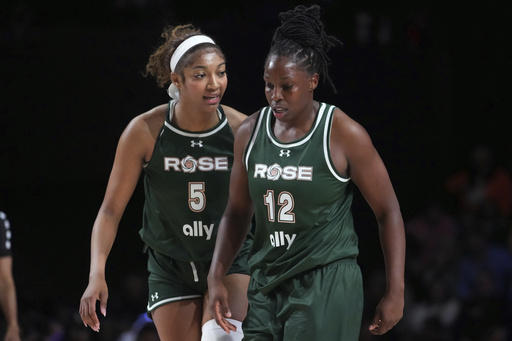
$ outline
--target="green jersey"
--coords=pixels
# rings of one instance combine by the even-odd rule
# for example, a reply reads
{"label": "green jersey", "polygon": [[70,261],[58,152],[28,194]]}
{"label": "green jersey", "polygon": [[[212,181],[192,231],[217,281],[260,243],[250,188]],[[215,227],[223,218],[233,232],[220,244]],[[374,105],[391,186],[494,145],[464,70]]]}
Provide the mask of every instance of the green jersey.
{"label": "green jersey", "polygon": [[217,112],[220,121],[218,125],[209,130],[201,132],[182,131],[171,123],[177,101],[171,101],[165,122],[156,141],[151,159],[144,168],[144,182],[145,198],[143,218],[143,226],[140,232],[141,239],[155,251],[181,261],[210,261],[213,253],[219,223],[227,203],[230,173],[233,161],[233,148],[234,136],[222,109],[219,105]]}
{"label": "green jersey", "polygon": [[272,130],[273,115],[270,107],[266,107],[261,110],[256,124],[244,153],[244,162],[248,176],[250,195],[254,204],[256,225],[253,245],[249,258],[250,272],[260,291],[266,293],[285,281],[299,274],[343,259],[356,258],[358,254],[358,239],[354,230],[351,209],[353,194],[350,179],[342,177],[336,170],[331,159],[329,145],[332,117],[335,107],[321,102],[315,121],[310,131],[301,139],[288,143],[279,142]]}

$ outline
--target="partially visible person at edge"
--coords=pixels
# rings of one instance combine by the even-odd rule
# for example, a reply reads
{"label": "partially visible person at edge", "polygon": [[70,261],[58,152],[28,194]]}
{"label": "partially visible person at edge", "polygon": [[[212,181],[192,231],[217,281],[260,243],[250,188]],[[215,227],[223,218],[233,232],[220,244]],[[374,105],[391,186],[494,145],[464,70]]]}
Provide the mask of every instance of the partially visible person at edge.
{"label": "partially visible person at edge", "polygon": [[249,280],[247,261],[248,247],[252,239],[248,238],[238,257],[222,280],[229,293],[232,312],[231,323],[236,325],[236,333],[227,334],[215,322],[213,315],[205,308],[208,294],[207,275],[215,243],[218,226],[228,198],[229,177],[233,161],[234,134],[246,116],[230,107],[219,104],[227,87],[226,59],[219,46],[191,24],[164,28],[162,35],[165,41],[150,57],[146,69],[147,74],[155,77],[161,87],[171,83],[168,92],[172,100],[134,118],[129,124],[120,138],[105,196],[92,230],[89,283],[81,299],[79,311],[85,325],[99,332],[100,323],[96,313],[96,302],[100,301],[101,315],[106,315],[108,292],[105,276],[106,261],[114,242],[121,217],[142,173],[144,177],[145,200],[142,227],[140,234],[148,253],[149,289],[147,310],[154,322],[161,340],[240,340],[243,336],[241,325],[247,310],[246,292]]}
{"label": "partially visible person at edge", "polygon": [[0,295],[0,304],[5,321],[5,332],[4,341],[21,341],[21,335],[18,320],[16,289],[12,271],[12,260],[11,239],[12,233],[9,220],[4,212],[0,211]]}
{"label": "partially visible person at edge", "polygon": [[386,286],[385,293],[376,308],[369,330],[376,335],[381,335],[393,328],[403,316],[404,300],[405,233],[399,204],[385,166],[365,129],[336,106],[314,101],[314,91],[321,77],[329,81],[327,51],[339,40],[326,34],[320,18],[320,7],[316,5],[310,7],[298,6],[294,9],[280,14],[281,26],[276,30],[264,67],[265,93],[269,106],[250,116],[240,127],[235,140],[235,159],[231,176],[229,201],[221,222],[208,280],[210,298],[208,305],[218,323],[227,331],[236,329],[227,319],[232,314],[228,291],[222,280],[242,245],[248,230],[239,227],[248,225],[254,211],[256,225],[249,260],[251,278],[248,291],[249,309],[243,324],[245,340],[358,340],[361,328],[363,307],[363,291],[362,274],[356,260],[358,255],[358,238],[354,230],[351,208],[354,186],[358,187],[374,213],[378,223],[380,239],[385,262]]}

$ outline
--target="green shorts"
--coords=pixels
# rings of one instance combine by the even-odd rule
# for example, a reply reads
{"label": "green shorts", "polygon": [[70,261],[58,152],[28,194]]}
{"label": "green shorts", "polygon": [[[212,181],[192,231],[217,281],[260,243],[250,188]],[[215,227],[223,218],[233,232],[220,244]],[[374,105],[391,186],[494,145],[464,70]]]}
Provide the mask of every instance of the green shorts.
{"label": "green shorts", "polygon": [[[150,312],[161,305],[178,301],[197,298],[202,298],[207,290],[207,277],[211,262],[194,262],[180,261],[167,256],[148,248],[147,252],[148,256],[148,263],[147,268],[149,272],[148,285],[149,289],[147,311]],[[249,237],[245,242],[240,252],[227,273],[229,274],[237,273],[242,274],[249,274],[248,265],[248,254],[253,240]]]}
{"label": "green shorts", "polygon": [[357,341],[359,337],[363,308],[363,290],[362,275],[359,267],[355,260],[342,260],[308,272],[289,280],[267,295],[260,293],[255,286],[255,281],[251,278],[248,291],[249,307],[248,314],[243,323],[244,341],[258,340],[287,341],[320,340],[331,341],[335,340],[352,341]]}

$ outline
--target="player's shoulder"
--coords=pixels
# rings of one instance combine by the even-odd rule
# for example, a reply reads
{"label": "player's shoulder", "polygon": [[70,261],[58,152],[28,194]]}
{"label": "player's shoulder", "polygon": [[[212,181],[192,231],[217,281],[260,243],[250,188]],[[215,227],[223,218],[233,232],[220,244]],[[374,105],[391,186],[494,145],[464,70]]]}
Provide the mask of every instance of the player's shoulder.
{"label": "player's shoulder", "polygon": [[140,124],[150,126],[157,125],[159,129],[164,123],[169,107],[168,104],[162,104],[155,107],[135,117],[133,120],[136,124]]}
{"label": "player's shoulder", "polygon": [[261,111],[257,111],[245,119],[240,126],[238,132],[236,136],[236,140],[237,140],[239,144],[246,146],[248,143],[251,135],[254,130],[258,120],[259,115],[261,115]]}
{"label": "player's shoulder", "polygon": [[353,118],[342,110],[336,106],[333,113],[332,128],[335,131],[340,132],[340,136],[355,138],[359,137],[363,137],[368,134],[364,127]]}
{"label": "player's shoulder", "polygon": [[247,117],[245,114],[229,106],[225,105],[221,105],[224,113],[233,132],[236,136],[238,129],[242,123]]}
{"label": "player's shoulder", "polygon": [[126,134],[139,136],[148,134],[154,136],[158,134],[165,121],[165,119],[168,109],[168,104],[162,104],[134,117],[129,123],[125,130]]}

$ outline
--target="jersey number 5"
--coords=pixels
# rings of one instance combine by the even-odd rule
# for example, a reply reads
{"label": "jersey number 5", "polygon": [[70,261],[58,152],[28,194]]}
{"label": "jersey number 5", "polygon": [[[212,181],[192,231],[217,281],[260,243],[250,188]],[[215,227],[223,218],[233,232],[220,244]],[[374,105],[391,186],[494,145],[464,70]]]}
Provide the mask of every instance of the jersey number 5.
{"label": "jersey number 5", "polygon": [[189,182],[189,205],[190,209],[194,212],[200,212],[204,209],[206,204],[205,187],[205,182]]}

